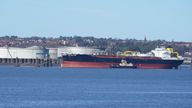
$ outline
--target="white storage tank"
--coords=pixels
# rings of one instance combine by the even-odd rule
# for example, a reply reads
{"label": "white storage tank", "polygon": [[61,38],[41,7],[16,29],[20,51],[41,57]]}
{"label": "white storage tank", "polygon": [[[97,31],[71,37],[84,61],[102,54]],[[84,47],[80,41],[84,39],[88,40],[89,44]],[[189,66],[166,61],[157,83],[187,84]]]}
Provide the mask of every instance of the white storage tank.
{"label": "white storage tank", "polygon": [[31,46],[33,47],[24,48],[8,47],[0,47],[0,58],[14,58],[29,59],[38,59],[36,58],[40,59],[44,59],[48,54],[48,50],[42,47],[36,46]]}
{"label": "white storage tank", "polygon": [[58,53],[57,55],[58,51],[58,48],[48,48],[49,52],[49,58],[53,59],[57,59],[58,57]]}
{"label": "white storage tank", "polygon": [[96,55],[104,55],[105,53],[106,52],[99,49],[92,48],[86,47],[61,47],[59,48],[58,49],[58,57],[61,57],[62,55],[71,54],[81,54]]}

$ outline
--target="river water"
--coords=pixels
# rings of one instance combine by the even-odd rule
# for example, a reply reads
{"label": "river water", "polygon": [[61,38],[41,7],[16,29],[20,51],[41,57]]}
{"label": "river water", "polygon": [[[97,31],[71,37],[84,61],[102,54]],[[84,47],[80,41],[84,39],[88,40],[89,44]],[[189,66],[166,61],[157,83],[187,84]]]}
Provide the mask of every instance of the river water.
{"label": "river water", "polygon": [[38,68],[34,67],[22,67],[0,66],[0,108],[192,108],[192,70],[190,67],[184,66],[177,70],[166,70],[161,69],[157,70],[129,69],[91,69],[69,68],[65,68],[56,67],[46,68],[42,67]]}

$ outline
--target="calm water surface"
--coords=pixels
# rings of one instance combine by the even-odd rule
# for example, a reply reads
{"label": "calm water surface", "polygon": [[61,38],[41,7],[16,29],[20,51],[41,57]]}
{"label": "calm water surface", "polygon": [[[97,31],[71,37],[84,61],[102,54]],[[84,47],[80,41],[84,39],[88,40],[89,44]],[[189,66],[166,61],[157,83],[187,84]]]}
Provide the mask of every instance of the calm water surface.
{"label": "calm water surface", "polygon": [[67,68],[63,69],[58,67],[48,68],[20,67],[0,66],[0,108],[192,108],[192,69],[188,67],[183,67],[177,70],[153,70],[131,69],[71,69]]}

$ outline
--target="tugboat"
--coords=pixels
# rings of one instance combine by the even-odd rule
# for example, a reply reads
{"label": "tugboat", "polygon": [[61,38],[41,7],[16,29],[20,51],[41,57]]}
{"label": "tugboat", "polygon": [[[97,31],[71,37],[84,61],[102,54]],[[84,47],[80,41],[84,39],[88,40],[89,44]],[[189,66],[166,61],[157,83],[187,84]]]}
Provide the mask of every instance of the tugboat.
{"label": "tugboat", "polygon": [[131,63],[127,63],[127,61],[125,60],[121,60],[121,63],[117,65],[111,65],[110,69],[111,68],[132,68],[133,69],[138,68]]}

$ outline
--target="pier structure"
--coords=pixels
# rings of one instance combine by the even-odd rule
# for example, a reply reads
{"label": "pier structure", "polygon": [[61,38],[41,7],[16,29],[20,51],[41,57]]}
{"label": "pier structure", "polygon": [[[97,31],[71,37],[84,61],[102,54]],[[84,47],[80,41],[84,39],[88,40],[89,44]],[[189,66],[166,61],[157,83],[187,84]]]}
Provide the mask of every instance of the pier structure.
{"label": "pier structure", "polygon": [[57,61],[56,63],[53,59],[37,59],[39,58],[35,59],[29,59],[15,58],[0,58],[0,64],[3,65],[7,65],[22,66],[34,66],[39,67],[43,66],[46,67],[50,67],[54,65],[57,65]]}

